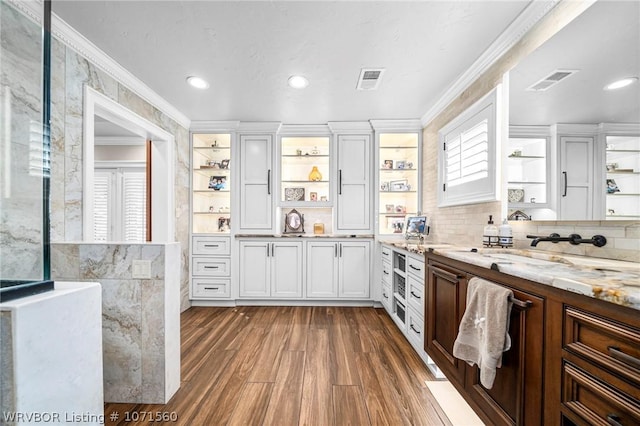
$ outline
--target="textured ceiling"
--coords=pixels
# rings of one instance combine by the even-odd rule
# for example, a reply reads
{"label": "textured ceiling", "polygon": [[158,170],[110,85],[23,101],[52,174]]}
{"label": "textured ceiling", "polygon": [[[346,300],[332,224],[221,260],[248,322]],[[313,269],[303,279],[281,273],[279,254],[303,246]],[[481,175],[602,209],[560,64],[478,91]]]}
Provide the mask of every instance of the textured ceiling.
{"label": "textured ceiling", "polygon": [[[466,1],[356,2],[300,1],[296,2],[146,1],[56,1],[51,2],[55,13],[192,120],[281,121],[288,124],[311,124],[350,120],[419,118],[439,99],[444,92],[508,26],[527,5],[528,1]],[[383,67],[387,69],[378,91],[356,91],[355,86],[362,67]],[[287,87],[287,77],[300,72],[310,80],[310,86],[303,91]],[[209,80],[211,88],[199,92],[185,84],[187,75],[197,75]]]}

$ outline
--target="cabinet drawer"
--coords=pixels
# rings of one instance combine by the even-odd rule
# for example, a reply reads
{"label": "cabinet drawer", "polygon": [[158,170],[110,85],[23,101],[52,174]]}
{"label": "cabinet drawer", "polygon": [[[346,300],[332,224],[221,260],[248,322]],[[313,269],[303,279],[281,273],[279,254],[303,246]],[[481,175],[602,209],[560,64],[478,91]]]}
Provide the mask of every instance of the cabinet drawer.
{"label": "cabinet drawer", "polygon": [[382,281],[388,284],[391,284],[392,280],[392,267],[390,262],[383,261],[382,264]]}
{"label": "cabinet drawer", "polygon": [[423,261],[416,259],[412,257],[408,257],[407,262],[407,271],[415,276],[419,281],[419,282],[424,283],[424,273],[425,265]]}
{"label": "cabinet drawer", "polygon": [[230,279],[212,279],[194,278],[192,281],[192,296],[198,298],[230,298]]}
{"label": "cabinet drawer", "polygon": [[407,289],[406,296],[409,306],[415,310],[420,316],[424,316],[424,285],[414,277],[411,275],[407,275]]}
{"label": "cabinet drawer", "polygon": [[392,258],[392,252],[391,248],[384,246],[382,246],[381,253],[382,260],[385,261],[391,262]]}
{"label": "cabinet drawer", "polygon": [[230,238],[226,237],[197,236],[196,236],[192,236],[192,254],[197,255],[230,255]]}
{"label": "cabinet drawer", "polygon": [[407,337],[414,347],[419,353],[424,351],[424,334],[423,319],[412,309],[408,309],[407,330]]}
{"label": "cabinet drawer", "polygon": [[382,286],[381,302],[387,311],[387,312],[391,313],[391,306],[392,308],[391,302],[392,294],[390,285],[383,283]]}
{"label": "cabinet drawer", "polygon": [[569,362],[564,363],[562,377],[562,399],[563,411],[569,410],[589,424],[634,425],[640,424],[640,402],[636,399],[603,382]]}
{"label": "cabinet drawer", "polygon": [[192,275],[197,276],[230,276],[230,259],[226,258],[192,257]]}
{"label": "cabinet drawer", "polygon": [[640,386],[640,330],[617,323],[571,307],[565,307],[564,315],[565,319],[564,339],[563,344],[565,350],[577,354],[590,360],[599,366],[622,376]]}

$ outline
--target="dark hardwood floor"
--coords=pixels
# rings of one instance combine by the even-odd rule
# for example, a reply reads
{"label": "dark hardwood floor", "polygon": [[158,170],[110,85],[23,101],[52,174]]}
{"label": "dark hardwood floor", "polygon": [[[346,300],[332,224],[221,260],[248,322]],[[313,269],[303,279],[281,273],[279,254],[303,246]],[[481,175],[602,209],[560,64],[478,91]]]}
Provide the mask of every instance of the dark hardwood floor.
{"label": "dark hardwood floor", "polygon": [[[434,378],[383,309],[322,307],[248,307],[226,308],[192,307],[181,315],[181,387],[167,405],[119,404],[109,403],[105,405],[105,424],[116,424],[247,425],[450,425],[423,382]],[[178,422],[149,421],[149,413],[175,413]],[[125,412],[129,412],[129,420],[137,418],[137,422],[125,422]],[[118,411],[118,421],[112,421],[109,416]]]}

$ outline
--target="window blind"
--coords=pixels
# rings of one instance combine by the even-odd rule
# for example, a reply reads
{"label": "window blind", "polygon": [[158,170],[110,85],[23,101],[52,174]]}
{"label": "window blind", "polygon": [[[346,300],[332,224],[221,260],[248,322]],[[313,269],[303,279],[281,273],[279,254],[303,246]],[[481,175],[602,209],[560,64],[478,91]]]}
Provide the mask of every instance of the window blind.
{"label": "window blind", "polygon": [[489,157],[488,128],[488,120],[484,119],[472,127],[459,133],[454,135],[446,143],[445,150],[446,182],[449,188],[488,177]]}
{"label": "window blind", "polygon": [[123,236],[125,241],[146,241],[146,174],[143,172],[134,172],[124,171],[122,174],[122,187],[123,205],[122,228]]}
{"label": "window blind", "polygon": [[110,239],[111,229],[111,216],[108,212],[112,197],[112,182],[113,172],[99,172],[97,171],[94,176],[94,241],[106,241]]}

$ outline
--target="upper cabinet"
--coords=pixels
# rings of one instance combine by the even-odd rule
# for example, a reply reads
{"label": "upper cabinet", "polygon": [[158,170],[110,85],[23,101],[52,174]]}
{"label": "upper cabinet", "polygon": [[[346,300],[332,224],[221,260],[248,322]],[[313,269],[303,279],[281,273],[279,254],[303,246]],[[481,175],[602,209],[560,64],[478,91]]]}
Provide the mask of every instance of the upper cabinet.
{"label": "upper cabinet", "polygon": [[231,175],[231,133],[193,133],[192,138],[192,171],[191,175],[192,185],[191,203],[192,229],[192,234],[230,233],[231,203],[231,190],[232,186]]}
{"label": "upper cabinet", "polygon": [[329,136],[282,136],[280,147],[280,206],[304,206],[313,207],[328,206],[332,200],[331,187],[331,141]]}
{"label": "upper cabinet", "polygon": [[336,231],[344,233],[353,232],[372,232],[371,217],[371,161],[371,134],[338,134],[337,140],[337,218]]}
{"label": "upper cabinet", "polygon": [[640,220],[640,136],[605,136],[605,162],[606,178],[605,183],[606,203],[606,220]]}
{"label": "upper cabinet", "polygon": [[239,228],[240,232],[259,233],[269,233],[274,231],[273,210],[273,197],[274,181],[273,154],[274,134],[241,134],[239,147],[240,161],[240,219]]}

